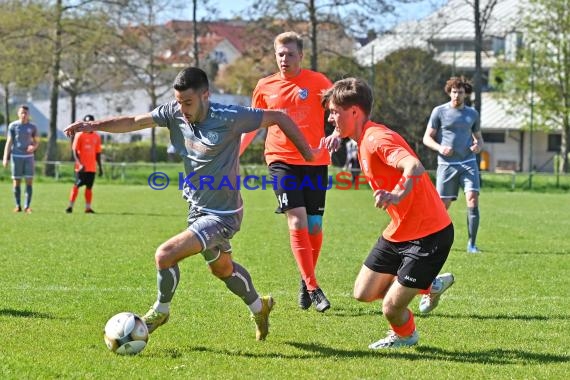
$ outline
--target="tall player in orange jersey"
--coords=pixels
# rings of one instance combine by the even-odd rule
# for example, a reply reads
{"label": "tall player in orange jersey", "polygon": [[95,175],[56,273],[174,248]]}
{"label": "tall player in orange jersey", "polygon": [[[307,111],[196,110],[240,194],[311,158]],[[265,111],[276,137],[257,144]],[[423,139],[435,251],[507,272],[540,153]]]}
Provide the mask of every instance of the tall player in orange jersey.
{"label": "tall player in orange jersey", "polygon": [[[373,122],[369,119],[373,101],[372,90],[365,81],[354,78],[348,78],[336,82],[333,87],[324,94],[322,104],[330,111],[329,120],[335,127],[336,135],[325,138],[323,145],[328,149],[335,149],[338,143],[337,134],[342,138],[348,137],[357,142],[359,159],[363,173],[374,192],[374,206],[387,211],[391,220],[367,257],[355,281],[354,296],[358,301],[369,302],[383,298],[382,311],[391,328],[387,336],[369,345],[371,349],[395,348],[415,345],[419,339],[412,311],[407,307],[420,290],[428,288],[446,261],[454,240],[454,228],[446,209],[428,175],[415,153],[401,136],[383,125]],[[447,274],[445,288],[453,284],[453,274]],[[438,298],[445,289],[433,296]]]}
{"label": "tall player in orange jersey", "polygon": [[[326,150],[321,150],[313,162],[306,162],[291,142],[276,125],[268,129],[265,145],[265,158],[268,165],[270,175],[277,179],[277,184],[274,188],[278,203],[276,213],[286,213],[290,235],[290,245],[301,275],[301,280],[298,303],[302,309],[308,309],[313,303],[317,311],[323,312],[331,306],[317,281],[315,270],[320,253],[323,239],[322,218],[324,211],[330,156]],[[259,80],[253,93],[252,106],[256,108],[275,109],[284,111],[294,120],[311,146],[316,148],[325,136],[325,114],[320,104],[320,97],[323,91],[331,87],[332,83],[327,77],[320,73],[300,68],[303,57],[303,42],[301,37],[293,32],[286,32],[277,36],[274,41],[275,55],[279,72]],[[241,155],[255,136],[256,132],[242,135]]]}
{"label": "tall player in orange jersey", "polygon": [[[72,147],[75,163],[76,181],[70,193],[69,204],[66,213],[72,213],[74,204],[79,192],[79,187],[85,185],[85,213],[95,213],[91,207],[92,197],[92,188],[94,183],[96,171],[98,166],[100,177],[103,173],[100,155],[102,151],[100,135],[92,131],[90,132],[80,132],[75,135]],[[93,115],[86,115],[82,121],[95,121]]]}

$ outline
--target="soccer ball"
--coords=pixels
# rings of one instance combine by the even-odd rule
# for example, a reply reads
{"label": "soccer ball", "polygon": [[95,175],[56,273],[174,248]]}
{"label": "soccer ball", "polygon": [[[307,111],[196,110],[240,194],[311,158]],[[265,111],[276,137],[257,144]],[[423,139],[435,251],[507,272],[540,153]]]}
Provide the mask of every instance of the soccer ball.
{"label": "soccer ball", "polygon": [[111,317],[105,325],[104,334],[104,340],[109,350],[120,355],[134,355],[142,351],[147,345],[149,335],[147,327],[144,321],[136,314],[129,312],[121,312]]}

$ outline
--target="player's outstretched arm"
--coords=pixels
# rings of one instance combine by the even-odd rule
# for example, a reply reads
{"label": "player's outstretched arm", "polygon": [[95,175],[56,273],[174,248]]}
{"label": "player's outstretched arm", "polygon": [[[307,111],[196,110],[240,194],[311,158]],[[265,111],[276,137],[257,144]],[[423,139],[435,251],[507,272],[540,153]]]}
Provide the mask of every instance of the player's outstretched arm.
{"label": "player's outstretched arm", "polygon": [[314,161],[314,154],[312,149],[298,127],[289,116],[284,113],[285,112],[270,110],[264,110],[263,116],[260,127],[262,128],[266,128],[272,125],[277,125],[291,141],[299,151],[305,160],[310,161]]}
{"label": "player's outstretched arm", "polygon": [[119,116],[101,120],[91,121],[78,121],[68,126],[63,132],[69,137],[78,132],[87,131],[85,132],[94,131],[99,131],[113,133],[122,133],[135,131],[153,127],[155,126],[155,124],[150,113],[133,116]]}
{"label": "player's outstretched arm", "polygon": [[10,157],[12,149],[12,143],[13,143],[11,134],[9,133],[6,141],[5,146],[3,158],[3,167],[7,167]]}

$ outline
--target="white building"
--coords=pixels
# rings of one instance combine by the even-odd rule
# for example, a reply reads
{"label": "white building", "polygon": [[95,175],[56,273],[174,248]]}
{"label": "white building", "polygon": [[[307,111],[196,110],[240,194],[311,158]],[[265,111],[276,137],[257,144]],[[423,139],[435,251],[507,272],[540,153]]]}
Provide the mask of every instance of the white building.
{"label": "white building", "polygon": [[[78,97],[76,103],[76,111],[78,119],[82,119],[85,114],[92,114],[97,120],[119,115],[135,115],[149,112],[151,107],[149,98],[144,90],[140,89],[136,90],[108,93],[86,94]],[[58,116],[57,127],[58,131],[62,131],[72,122],[71,117],[71,106],[69,98],[65,97],[60,97],[58,107]],[[226,104],[233,104],[249,106],[251,101],[249,97],[236,95],[218,94],[211,94],[210,101]],[[150,138],[150,129],[140,131],[121,134],[112,134],[113,141],[126,142]],[[30,103],[38,110],[46,124],[50,121],[44,115],[49,115],[49,110],[50,104],[49,100],[43,100]],[[165,95],[159,99],[159,104],[173,100],[173,92],[166,89]],[[63,132],[60,136],[64,137]],[[103,132],[102,135],[108,135]]]}
{"label": "white building", "polygon": [[[524,126],[530,124],[523,119],[529,114],[528,109],[513,113],[489,91],[489,75],[499,56],[514,57],[517,48],[521,46],[522,39],[517,30],[528,0],[498,0],[486,27],[483,39],[482,70],[483,91],[481,99],[481,122],[486,152],[481,156],[487,160],[487,169],[492,171],[511,170],[529,171],[530,146],[532,145],[532,166],[539,171],[553,171],[552,159],[559,150],[561,138],[559,134],[525,130]],[[460,72],[471,77],[475,70],[475,45],[474,11],[470,0],[450,0],[446,5],[422,20],[403,23],[358,50],[354,55],[360,63],[368,66],[381,60],[394,51],[404,48],[416,47],[434,52],[435,58],[441,62],[456,68]],[[484,9],[489,0],[480,0],[480,10]]]}

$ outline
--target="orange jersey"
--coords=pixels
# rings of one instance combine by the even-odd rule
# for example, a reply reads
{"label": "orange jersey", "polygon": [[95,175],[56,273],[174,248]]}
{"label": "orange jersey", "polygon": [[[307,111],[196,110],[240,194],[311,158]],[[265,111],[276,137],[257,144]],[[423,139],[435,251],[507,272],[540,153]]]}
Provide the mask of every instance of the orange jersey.
{"label": "orange jersey", "polygon": [[[253,93],[252,106],[258,108],[281,110],[287,113],[300,129],[311,147],[318,148],[321,138],[325,137],[324,121],[325,111],[321,105],[321,93],[332,86],[332,82],[322,74],[314,71],[302,69],[299,75],[290,79],[284,79],[277,73],[259,80]],[[265,156],[267,164],[277,161],[297,165],[330,165],[330,157],[327,151],[323,149],[321,153],[317,154],[313,162],[307,162],[298,151],[294,145],[277,126],[273,124],[268,130],[265,145]]]}
{"label": "orange jersey", "polygon": [[[441,230],[450,224],[451,220],[427,172],[413,179],[412,189],[398,204],[388,206],[387,211],[392,220],[382,234],[385,239],[394,242],[401,242],[419,239]],[[396,166],[401,159],[408,156],[417,157],[405,140],[398,134],[385,126],[368,121],[364,128],[359,143],[359,160],[364,174],[373,190],[381,190],[392,191],[398,183],[403,183],[402,172]]]}
{"label": "orange jersey", "polygon": [[[83,166],[85,172],[97,172],[96,154],[102,152],[100,136],[96,133],[78,132],[74,138],[72,148],[77,154],[80,162]],[[75,171],[79,171],[79,166],[76,161],[75,167]]]}

